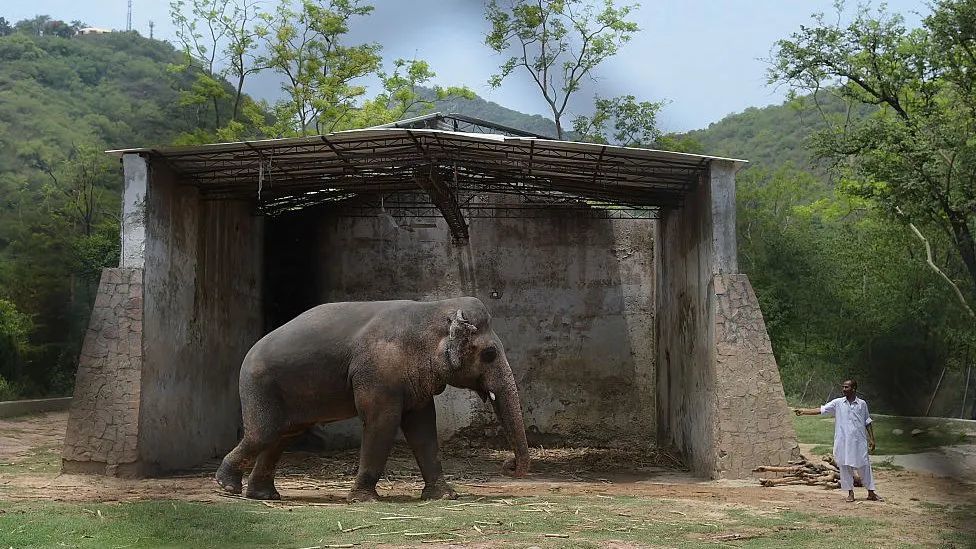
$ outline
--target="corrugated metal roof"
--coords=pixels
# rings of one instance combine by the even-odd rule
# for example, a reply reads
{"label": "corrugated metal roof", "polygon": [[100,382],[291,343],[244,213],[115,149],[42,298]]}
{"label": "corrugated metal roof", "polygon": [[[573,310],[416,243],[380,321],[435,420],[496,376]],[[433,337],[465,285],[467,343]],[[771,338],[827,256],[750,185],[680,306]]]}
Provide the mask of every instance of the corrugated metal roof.
{"label": "corrugated metal roof", "polygon": [[720,160],[742,164],[746,161],[721,157],[525,137],[411,128],[369,128],[317,136],[173,147],[117,149],[107,152],[114,155],[138,153],[162,160],[209,198],[256,199],[264,209],[288,209],[318,202],[347,200],[358,195],[419,191],[417,177],[439,177],[458,195],[493,192],[545,197],[568,198],[635,208],[680,207],[687,191],[706,173],[709,162]]}

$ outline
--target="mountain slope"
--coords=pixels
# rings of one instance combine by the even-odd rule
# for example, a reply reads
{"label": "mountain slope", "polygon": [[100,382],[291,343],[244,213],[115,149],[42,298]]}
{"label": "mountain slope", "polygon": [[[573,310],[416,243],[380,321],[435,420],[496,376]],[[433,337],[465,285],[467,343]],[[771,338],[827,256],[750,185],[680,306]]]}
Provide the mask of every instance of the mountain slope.
{"label": "mountain slope", "polygon": [[[166,43],[140,37],[137,33],[114,33],[70,38],[16,34],[0,37],[0,303],[10,310],[8,316],[28,320],[29,338],[11,343],[0,333],[0,377],[14,382],[16,391],[25,395],[63,393],[72,385],[72,373],[102,265],[117,264],[120,185],[118,164],[101,152],[109,148],[170,143],[178,135],[207,125],[204,112],[194,106],[180,105],[180,90],[189,89],[192,79],[187,73],[169,71],[170,66],[181,61],[180,54]],[[0,317],[0,332],[7,328]],[[19,321],[18,334],[25,330]]]}
{"label": "mountain slope", "polygon": [[[815,133],[825,127],[822,111],[832,117],[847,116],[846,107],[838,98],[825,94],[820,97],[820,106],[816,105],[811,96],[803,97],[791,102],[759,108],[751,107],[740,113],[729,115],[703,129],[689,132],[685,135],[701,143],[705,154],[743,159],[755,164],[772,167],[790,163],[799,168],[817,168],[808,146],[808,139]],[[851,114],[856,117],[867,114],[868,108],[863,108]]]}

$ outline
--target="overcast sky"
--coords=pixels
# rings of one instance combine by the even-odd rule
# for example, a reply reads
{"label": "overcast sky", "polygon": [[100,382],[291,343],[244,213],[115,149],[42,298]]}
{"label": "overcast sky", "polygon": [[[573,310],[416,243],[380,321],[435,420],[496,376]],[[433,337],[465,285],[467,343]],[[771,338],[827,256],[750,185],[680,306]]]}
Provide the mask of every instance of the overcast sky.
{"label": "overcast sky", "polygon": [[[766,86],[766,61],[773,43],[810,22],[810,15],[817,11],[833,12],[833,0],[645,0],[634,18],[642,28],[638,36],[597,69],[597,81],[588,83],[571,106],[576,114],[586,114],[595,92],[612,96],[632,93],[641,100],[668,101],[658,123],[666,132],[703,128],[729,114],[750,107],[783,102],[786,90]],[[374,0],[375,12],[354,22],[348,43],[374,41],[383,44],[384,58],[389,62],[399,57],[425,59],[430,63],[441,85],[466,85],[486,99],[523,112],[548,115],[546,105],[527,75],[517,74],[497,90],[491,90],[486,82],[503,58],[490,51],[482,42],[488,26],[483,16],[483,0]],[[43,13],[67,21],[78,19],[94,26],[125,29],[127,0],[0,0],[0,15],[13,22]],[[173,29],[168,16],[168,0],[133,0],[133,28],[148,36],[148,21],[155,21],[156,38],[173,38]],[[920,19],[914,12],[927,12],[924,0],[888,0],[888,11],[902,13],[912,25]],[[264,78],[249,87],[252,94],[271,99],[277,87],[271,78]]]}

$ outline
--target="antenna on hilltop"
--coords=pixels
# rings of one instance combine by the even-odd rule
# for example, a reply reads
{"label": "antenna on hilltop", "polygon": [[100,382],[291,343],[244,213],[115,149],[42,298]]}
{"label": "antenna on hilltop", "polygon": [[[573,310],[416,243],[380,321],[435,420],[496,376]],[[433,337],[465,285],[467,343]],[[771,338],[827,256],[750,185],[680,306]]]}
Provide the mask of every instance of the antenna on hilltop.
{"label": "antenna on hilltop", "polygon": [[148,23],[149,29],[149,38],[152,39],[154,38],[154,28],[155,24],[151,19]]}
{"label": "antenna on hilltop", "polygon": [[126,31],[132,31],[132,0],[128,0],[127,14],[127,18]]}

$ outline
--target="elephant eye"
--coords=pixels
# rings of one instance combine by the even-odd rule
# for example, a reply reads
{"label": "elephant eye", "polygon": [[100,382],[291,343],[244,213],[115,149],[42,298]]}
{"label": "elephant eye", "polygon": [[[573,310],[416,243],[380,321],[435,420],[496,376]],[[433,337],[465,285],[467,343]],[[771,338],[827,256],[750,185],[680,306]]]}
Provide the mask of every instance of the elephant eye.
{"label": "elephant eye", "polygon": [[481,352],[480,356],[481,362],[493,362],[497,357],[497,350],[493,347],[488,347]]}

